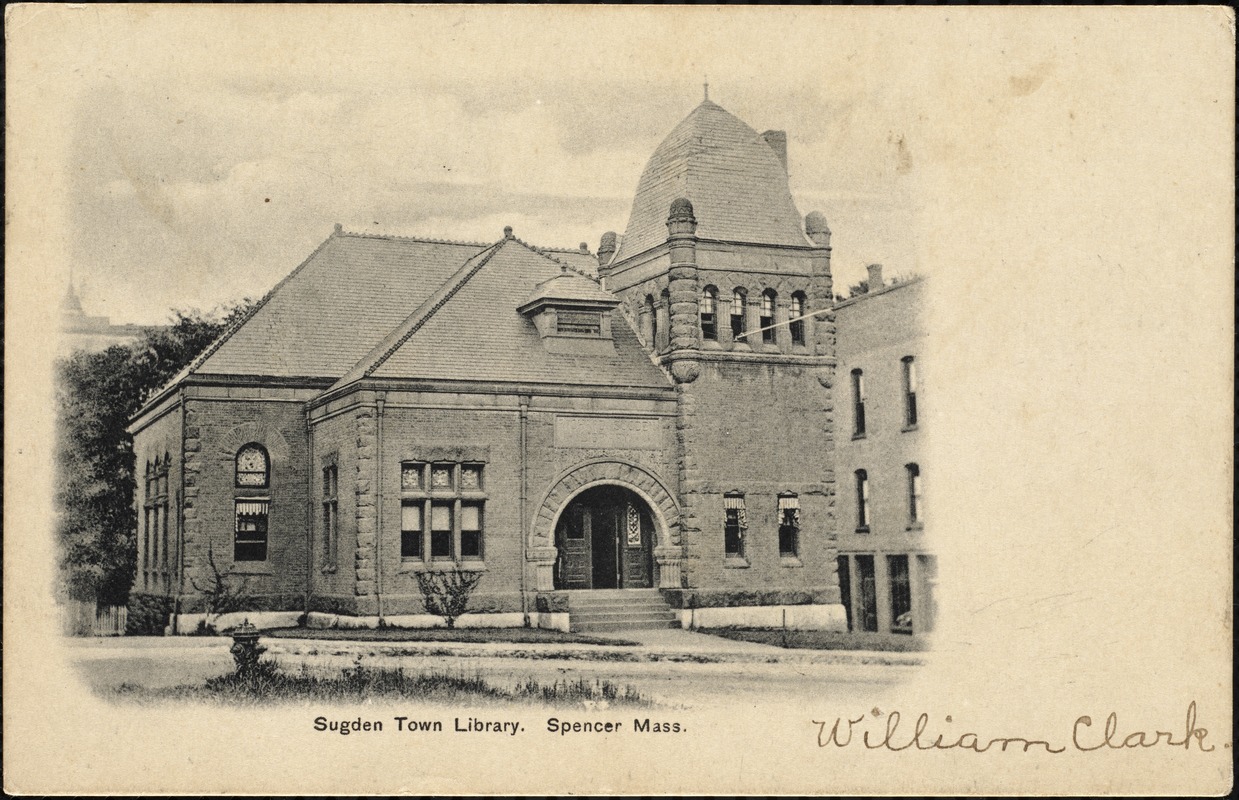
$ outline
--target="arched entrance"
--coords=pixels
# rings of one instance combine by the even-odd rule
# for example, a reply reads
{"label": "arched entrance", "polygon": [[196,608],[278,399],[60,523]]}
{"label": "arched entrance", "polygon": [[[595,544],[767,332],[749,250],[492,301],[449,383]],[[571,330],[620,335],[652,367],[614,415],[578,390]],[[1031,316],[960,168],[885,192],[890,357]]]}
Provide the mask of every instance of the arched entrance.
{"label": "arched entrance", "polygon": [[561,514],[555,528],[555,545],[558,551],[555,567],[555,589],[600,589],[649,588],[655,585],[653,554],[654,527],[650,510],[645,501],[633,491],[616,485],[602,485],[586,489],[570,501]]}

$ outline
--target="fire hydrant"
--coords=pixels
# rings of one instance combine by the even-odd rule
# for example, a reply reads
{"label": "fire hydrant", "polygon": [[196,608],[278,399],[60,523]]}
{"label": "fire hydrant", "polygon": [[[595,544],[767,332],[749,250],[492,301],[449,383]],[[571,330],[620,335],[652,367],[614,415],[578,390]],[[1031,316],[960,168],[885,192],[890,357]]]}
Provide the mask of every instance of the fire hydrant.
{"label": "fire hydrant", "polygon": [[242,624],[233,630],[232,635],[234,642],[230,649],[235,661],[238,674],[246,674],[255,668],[261,656],[268,649],[263,645],[259,644],[259,630],[245,619]]}

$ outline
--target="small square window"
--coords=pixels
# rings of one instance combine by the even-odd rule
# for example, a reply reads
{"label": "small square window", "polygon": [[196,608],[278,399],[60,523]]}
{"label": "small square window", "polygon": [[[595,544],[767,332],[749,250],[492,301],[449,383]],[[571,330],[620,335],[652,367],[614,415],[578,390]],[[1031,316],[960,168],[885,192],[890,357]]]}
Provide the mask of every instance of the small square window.
{"label": "small square window", "polygon": [[461,489],[476,491],[481,489],[482,473],[482,466],[474,465],[463,465],[461,473]]}

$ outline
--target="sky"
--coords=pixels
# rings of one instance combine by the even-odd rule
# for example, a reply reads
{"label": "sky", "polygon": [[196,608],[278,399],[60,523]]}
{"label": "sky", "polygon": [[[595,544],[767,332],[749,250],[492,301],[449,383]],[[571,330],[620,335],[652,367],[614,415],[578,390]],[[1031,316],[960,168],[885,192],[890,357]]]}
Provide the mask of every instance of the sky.
{"label": "sky", "polygon": [[[910,228],[915,212],[904,131],[909,84],[878,85],[864,70],[863,42],[806,34],[789,14],[754,15],[750,26],[712,14],[683,13],[684,36],[665,14],[568,11],[551,20],[543,13],[479,14],[456,10],[326,14],[302,9],[273,9],[267,15],[202,11],[81,17],[98,50],[79,56],[80,87],[68,104],[68,227],[73,278],[87,313],[108,315],[116,322],[160,323],[172,308],[208,308],[246,296],[260,296],[304,259],[340,222],[346,230],[490,242],[511,224],[520,238],[545,247],[596,246],[603,231],[624,231],[639,174],[662,138],[701,101],[707,79],[711,98],[758,130],[788,131],[791,189],[801,213],[823,211],[833,227],[836,281],[860,281],[866,263],[883,262],[889,275],[921,270]],[[755,61],[719,43],[728,36],[754,48],[776,40],[790,45]]]}

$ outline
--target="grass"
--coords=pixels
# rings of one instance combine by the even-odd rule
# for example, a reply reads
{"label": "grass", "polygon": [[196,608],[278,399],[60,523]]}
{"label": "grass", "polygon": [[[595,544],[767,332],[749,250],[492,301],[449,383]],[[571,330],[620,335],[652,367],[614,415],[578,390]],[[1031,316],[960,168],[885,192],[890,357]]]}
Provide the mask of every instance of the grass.
{"label": "grass", "polygon": [[536,628],[476,628],[454,629],[439,628],[421,629],[388,627],[375,629],[305,628],[272,629],[263,632],[263,637],[354,641],[359,642],[445,642],[534,644],[553,643],[621,646],[636,646],[637,642]]}
{"label": "grass", "polygon": [[280,703],[354,703],[374,699],[399,699],[441,704],[537,703],[564,706],[590,705],[600,703],[631,706],[649,706],[652,702],[631,685],[618,685],[606,680],[562,679],[546,685],[530,677],[510,689],[490,684],[479,675],[440,672],[406,673],[403,667],[368,667],[358,658],[351,667],[330,675],[317,674],[304,665],[295,673],[284,672],[274,661],[266,660],[246,674],[232,673],[206,680],[204,684],[154,688],[125,683],[113,690],[115,698],[137,702],[184,700],[247,706]]}
{"label": "grass", "polygon": [[712,629],[702,632],[729,639],[759,643],[793,649],[836,650],[859,650],[889,652],[922,652],[930,649],[924,638],[905,635],[852,632],[775,630],[767,629]]}

